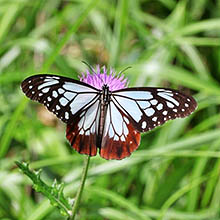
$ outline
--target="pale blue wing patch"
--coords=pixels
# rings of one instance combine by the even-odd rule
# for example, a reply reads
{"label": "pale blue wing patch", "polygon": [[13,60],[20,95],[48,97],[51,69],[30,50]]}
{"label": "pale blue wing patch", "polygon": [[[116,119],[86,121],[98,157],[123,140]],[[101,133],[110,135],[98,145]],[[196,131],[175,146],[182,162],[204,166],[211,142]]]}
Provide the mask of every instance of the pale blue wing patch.
{"label": "pale blue wing patch", "polygon": [[118,108],[120,108],[133,124],[138,131],[143,132],[150,130],[164,123],[168,120],[177,118],[178,117],[185,117],[190,114],[194,111],[197,105],[194,99],[190,96],[185,95],[180,92],[171,89],[157,88],[141,88],[130,88],[112,92],[112,100]]}

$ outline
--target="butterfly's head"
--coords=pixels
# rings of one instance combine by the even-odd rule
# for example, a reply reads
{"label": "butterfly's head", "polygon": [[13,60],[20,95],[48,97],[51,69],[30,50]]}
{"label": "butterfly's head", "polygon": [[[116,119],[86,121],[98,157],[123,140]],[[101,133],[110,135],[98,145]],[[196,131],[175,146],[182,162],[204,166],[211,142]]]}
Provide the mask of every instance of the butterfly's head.
{"label": "butterfly's head", "polygon": [[109,70],[108,71],[104,65],[101,69],[99,65],[97,65],[96,69],[93,69],[93,71],[89,70],[86,71],[86,73],[81,73],[83,74],[79,77],[80,79],[80,81],[84,82],[98,89],[102,90],[104,88],[108,89],[107,88],[111,91],[113,91],[125,88],[127,87],[128,83],[127,79],[121,74],[119,74],[117,75],[115,71],[112,68]]}
{"label": "butterfly's head", "polygon": [[104,90],[109,89],[109,86],[107,84],[103,84],[102,89]]}

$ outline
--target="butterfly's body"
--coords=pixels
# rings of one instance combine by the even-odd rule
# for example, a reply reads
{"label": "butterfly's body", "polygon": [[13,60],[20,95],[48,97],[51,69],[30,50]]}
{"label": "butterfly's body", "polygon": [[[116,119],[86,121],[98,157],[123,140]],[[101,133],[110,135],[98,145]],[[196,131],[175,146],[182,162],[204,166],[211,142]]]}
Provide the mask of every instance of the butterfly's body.
{"label": "butterfly's body", "polygon": [[100,121],[99,122],[99,128],[97,138],[97,143],[96,141],[97,146],[99,149],[101,148],[103,133],[105,121],[107,110],[108,106],[110,102],[110,94],[109,87],[105,84],[104,84],[101,91],[100,92],[100,99],[99,97],[100,105],[100,118],[96,120]]}
{"label": "butterfly's body", "polygon": [[[72,147],[80,153],[95,156],[98,148],[101,156],[106,159],[122,159],[129,156],[133,151],[137,149],[140,143],[140,133],[145,132],[165,123],[166,121],[180,117],[186,117],[194,111],[197,105],[193,98],[175,90],[163,88],[142,87],[130,88],[121,88],[113,89],[115,85],[113,83],[115,79],[110,77],[109,83],[103,83],[97,88],[90,84],[61,76],[51,75],[36,75],[28,78],[23,81],[21,86],[24,93],[30,98],[43,104],[60,119],[67,124],[66,136]],[[97,84],[97,77],[102,77],[98,74],[93,77]],[[87,80],[91,82],[91,77]]]}

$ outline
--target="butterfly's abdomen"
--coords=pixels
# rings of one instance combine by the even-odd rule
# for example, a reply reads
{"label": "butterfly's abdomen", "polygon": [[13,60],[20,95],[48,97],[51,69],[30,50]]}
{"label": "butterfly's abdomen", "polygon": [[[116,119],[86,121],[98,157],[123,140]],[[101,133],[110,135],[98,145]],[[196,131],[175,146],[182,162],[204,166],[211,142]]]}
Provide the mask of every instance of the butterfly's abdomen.
{"label": "butterfly's abdomen", "polygon": [[100,112],[99,125],[99,129],[97,137],[97,147],[100,148],[101,148],[101,144],[102,140],[104,127],[106,115],[108,104],[109,106],[110,98],[110,94],[109,87],[106,85],[104,85],[102,89],[102,92],[100,98]]}

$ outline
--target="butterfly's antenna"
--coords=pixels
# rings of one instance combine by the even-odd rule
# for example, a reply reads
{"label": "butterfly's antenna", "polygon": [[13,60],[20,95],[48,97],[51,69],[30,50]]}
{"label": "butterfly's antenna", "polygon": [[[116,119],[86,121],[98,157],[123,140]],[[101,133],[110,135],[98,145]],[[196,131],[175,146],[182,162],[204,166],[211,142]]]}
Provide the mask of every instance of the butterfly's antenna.
{"label": "butterfly's antenna", "polygon": [[81,62],[88,66],[91,71],[94,72],[95,72],[94,68],[88,63],[85,61],[83,61]]}
{"label": "butterfly's antenna", "polygon": [[131,68],[133,67],[130,66],[126,67],[126,68],[122,70],[118,73],[119,75],[126,71],[126,70]]}

